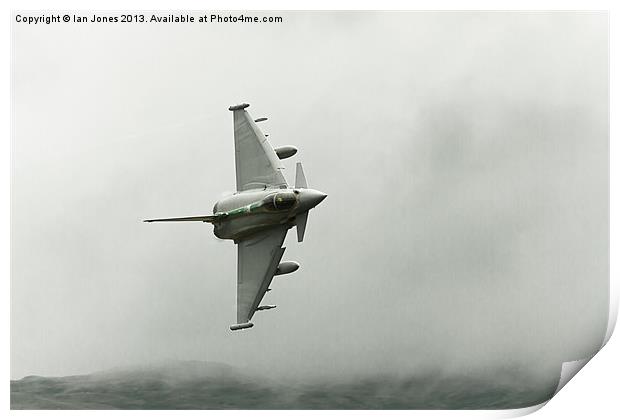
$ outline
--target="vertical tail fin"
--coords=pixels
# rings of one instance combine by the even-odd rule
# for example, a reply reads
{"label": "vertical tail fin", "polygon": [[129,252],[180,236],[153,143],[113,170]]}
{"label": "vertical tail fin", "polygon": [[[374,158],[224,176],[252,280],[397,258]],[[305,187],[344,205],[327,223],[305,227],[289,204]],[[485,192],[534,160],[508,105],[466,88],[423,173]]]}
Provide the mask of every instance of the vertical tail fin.
{"label": "vertical tail fin", "polygon": [[218,220],[218,216],[214,215],[208,215],[204,216],[199,216],[183,217],[173,218],[155,219],[151,219],[143,220],[143,222],[171,222],[194,221],[199,221],[209,223],[214,223]]}

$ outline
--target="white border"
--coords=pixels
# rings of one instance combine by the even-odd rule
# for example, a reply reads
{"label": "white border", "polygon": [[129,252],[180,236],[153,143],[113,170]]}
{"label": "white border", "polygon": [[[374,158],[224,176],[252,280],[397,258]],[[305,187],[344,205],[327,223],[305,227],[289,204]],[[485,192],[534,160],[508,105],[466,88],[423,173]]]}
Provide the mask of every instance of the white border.
{"label": "white border", "polygon": [[[212,1],[182,0],[174,2],[137,0],[84,1],[68,0],[54,2],[9,0],[5,5],[5,15],[2,23],[6,40],[2,44],[4,57],[10,57],[10,18],[12,10],[40,10],[49,9],[72,10],[88,9],[105,10],[152,10],[175,9],[198,10],[345,10],[349,9],[372,10],[610,10],[610,76],[618,72],[618,53],[614,49],[618,44],[618,31],[613,29],[618,9],[612,1],[534,1],[530,0],[514,1],[407,1],[385,0],[379,2],[361,1],[353,3],[341,0],[298,1],[294,3],[280,0],[266,0],[259,3],[247,0],[227,1]],[[586,415],[596,418],[616,418],[620,412],[615,401],[616,397],[614,390],[620,349],[617,339],[613,339],[585,368],[578,363],[567,364],[567,368],[583,367],[579,380],[572,381],[536,415],[545,418],[582,418]],[[47,412],[9,412],[13,416],[27,418],[43,416],[61,418],[80,416],[106,418],[113,416],[147,416],[155,418],[209,416],[224,417],[249,416],[287,418],[291,416],[306,418],[317,416],[360,417],[401,417],[444,418],[448,417],[469,418],[493,417],[498,418],[527,414],[541,406],[522,410],[464,412],[460,411],[394,411],[380,412],[366,411],[346,412],[342,411],[250,412],[245,411],[209,412],[182,411],[114,412],[107,411]],[[5,180],[2,184],[2,251],[1,264],[5,285],[9,284],[10,241],[9,206],[10,171],[10,68],[8,64],[2,67],[5,96],[3,118],[4,136],[2,160]],[[610,78],[610,214],[618,214],[618,176],[617,109],[618,88],[614,78]],[[618,263],[618,225],[612,217],[610,221],[610,319],[606,340],[610,338],[617,318],[618,308]],[[3,301],[6,305],[2,310],[4,344],[2,348],[4,358],[3,369],[4,378],[10,377],[9,329],[10,325],[10,293],[5,293]],[[9,409],[9,380],[2,381],[2,401],[4,411]]]}

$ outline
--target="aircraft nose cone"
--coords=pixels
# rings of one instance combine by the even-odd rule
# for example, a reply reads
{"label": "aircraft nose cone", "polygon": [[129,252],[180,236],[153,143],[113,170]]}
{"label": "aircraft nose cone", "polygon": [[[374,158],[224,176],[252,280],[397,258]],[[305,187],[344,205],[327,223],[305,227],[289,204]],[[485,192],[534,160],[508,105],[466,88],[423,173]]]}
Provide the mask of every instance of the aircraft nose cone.
{"label": "aircraft nose cone", "polygon": [[301,202],[304,210],[308,210],[316,206],[324,200],[327,196],[327,194],[316,190],[310,189],[303,191]]}
{"label": "aircraft nose cone", "polygon": [[327,196],[328,195],[324,193],[316,190],[311,190],[309,196],[309,200],[311,204],[311,208],[316,206],[324,200]]}

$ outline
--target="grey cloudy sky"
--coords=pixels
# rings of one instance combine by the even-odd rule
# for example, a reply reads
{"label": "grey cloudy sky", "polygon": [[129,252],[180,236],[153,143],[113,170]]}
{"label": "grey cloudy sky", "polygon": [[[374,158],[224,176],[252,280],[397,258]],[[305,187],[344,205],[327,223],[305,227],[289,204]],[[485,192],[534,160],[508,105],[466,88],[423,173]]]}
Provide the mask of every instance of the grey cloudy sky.
{"label": "grey cloudy sky", "polygon": [[[607,15],[603,13],[479,13],[283,12],[284,24],[13,25],[13,126],[11,214],[11,377],[72,374],[169,358],[219,361],[275,374],[317,375],[415,371],[424,368],[491,370],[503,365],[551,365],[585,356],[597,349],[603,339],[608,315],[608,92]],[[311,213],[303,245],[289,232],[285,258],[300,261],[300,271],[277,279],[264,302],[278,304],[277,310],[256,314],[254,329],[232,334],[227,327],[235,321],[236,251],[232,242],[216,241],[208,224],[143,224],[142,218],[209,214],[215,201],[235,186],[231,103],[249,102],[251,115],[270,117],[263,127],[273,145],[294,144],[301,150],[287,165],[287,178],[292,183],[295,159],[303,161],[309,184],[329,194],[328,199]]]}

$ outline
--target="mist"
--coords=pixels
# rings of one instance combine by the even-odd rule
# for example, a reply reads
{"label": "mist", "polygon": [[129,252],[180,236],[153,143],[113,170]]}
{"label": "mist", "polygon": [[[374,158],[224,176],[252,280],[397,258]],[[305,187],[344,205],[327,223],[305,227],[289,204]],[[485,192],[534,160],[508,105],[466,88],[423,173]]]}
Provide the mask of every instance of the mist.
{"label": "mist", "polygon": [[[76,374],[167,359],[219,361],[256,374],[307,381],[391,374],[478,374],[489,378],[511,365],[546,378],[558,375],[561,362],[588,356],[599,349],[607,327],[609,262],[608,53],[606,13],[576,12],[260,12],[284,17],[284,23],[269,25],[13,25],[13,115],[11,217],[11,377]],[[309,185],[330,195],[310,216],[302,245],[289,233],[284,259],[299,261],[302,268],[292,275],[276,277],[264,302],[279,307],[255,315],[253,329],[231,334],[236,302],[236,246],[213,237],[210,225],[198,223],[150,225],[140,222],[146,218],[209,214],[216,200],[235,189],[232,117],[227,106],[248,101],[252,117],[270,117],[261,127],[274,147],[292,143],[301,151],[285,164],[287,181],[294,182],[294,161],[302,160]]]}

